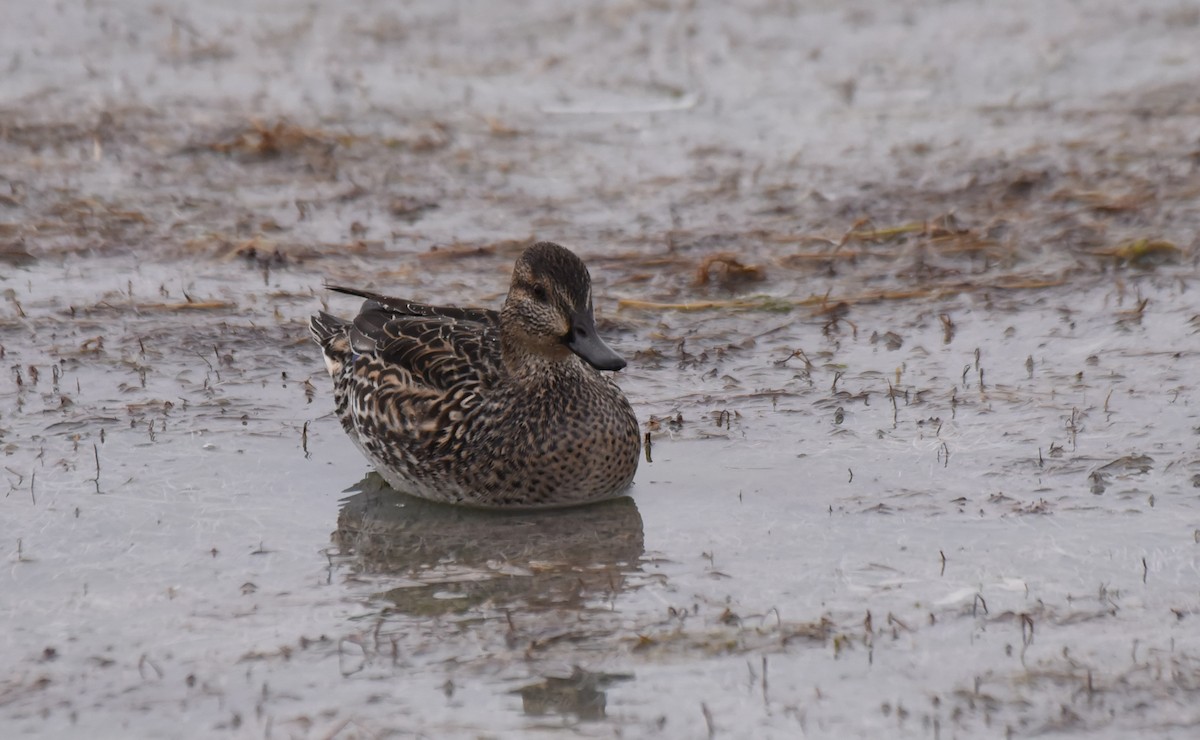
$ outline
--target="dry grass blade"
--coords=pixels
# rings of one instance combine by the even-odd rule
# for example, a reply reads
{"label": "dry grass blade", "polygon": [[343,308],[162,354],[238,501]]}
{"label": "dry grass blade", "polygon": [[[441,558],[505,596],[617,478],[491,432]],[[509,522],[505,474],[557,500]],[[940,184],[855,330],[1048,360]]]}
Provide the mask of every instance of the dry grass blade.
{"label": "dry grass blade", "polygon": [[505,240],[489,244],[477,245],[456,243],[444,246],[432,246],[429,251],[418,254],[419,259],[431,261],[446,261],[479,257],[489,257],[499,255],[516,255],[534,242],[533,238]]}
{"label": "dry grass blade", "polygon": [[140,303],[135,307],[140,311],[198,311],[235,309],[237,304],[227,301],[213,300],[194,301],[171,303]]}
{"label": "dry grass blade", "polygon": [[1144,193],[1136,193],[1121,195],[1115,195],[1097,191],[1090,191],[1063,189],[1050,195],[1051,200],[1081,203],[1096,212],[1106,214],[1116,214],[1139,210],[1152,199],[1151,195]]}
{"label": "dry grass blade", "polygon": [[698,311],[722,309],[771,311],[784,312],[802,306],[848,305],[926,298],[940,299],[977,291],[996,290],[1035,290],[1061,286],[1067,282],[1065,278],[1012,277],[1000,279],[990,283],[959,283],[907,289],[892,289],[866,292],[855,295],[837,297],[826,295],[801,298],[783,298],[775,296],[759,296],[738,299],[683,302],[660,302],[626,298],[618,300],[618,309]]}
{"label": "dry grass blade", "polygon": [[1132,265],[1138,267],[1152,267],[1163,264],[1180,262],[1184,255],[1184,251],[1172,242],[1164,240],[1142,238],[1127,242],[1110,249],[1094,250],[1092,254],[1116,259],[1120,263]]}

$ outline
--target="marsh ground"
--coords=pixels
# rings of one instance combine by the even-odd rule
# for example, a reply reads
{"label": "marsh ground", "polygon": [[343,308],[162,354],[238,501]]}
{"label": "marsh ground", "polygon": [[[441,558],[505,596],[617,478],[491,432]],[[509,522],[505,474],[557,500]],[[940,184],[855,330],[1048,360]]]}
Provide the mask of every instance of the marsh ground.
{"label": "marsh ground", "polygon": [[[717,737],[1191,737],[1200,721],[1200,518],[1194,286],[1200,210],[1199,12],[1185,2],[759,2],[728,9],[689,3],[529,3],[502,13],[486,2],[311,5],[266,2],[18,4],[0,31],[0,358],[0,444],[3,448],[0,717],[8,737],[471,737],[531,735]],[[431,301],[493,305],[502,298],[513,256],[531,239],[554,239],[577,249],[592,269],[602,330],[632,362],[620,379],[653,442],[630,500],[545,516],[489,516],[422,505],[381,489],[331,416],[330,388],[303,322],[318,307],[349,314],[354,302],[324,292],[322,281],[370,286]]]}

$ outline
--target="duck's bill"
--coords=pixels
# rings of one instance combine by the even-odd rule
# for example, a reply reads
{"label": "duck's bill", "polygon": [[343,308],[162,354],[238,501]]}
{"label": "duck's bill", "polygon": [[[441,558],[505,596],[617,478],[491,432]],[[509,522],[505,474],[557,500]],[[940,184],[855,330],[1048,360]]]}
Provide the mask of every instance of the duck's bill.
{"label": "duck's bill", "polygon": [[572,322],[572,330],[565,343],[568,348],[586,362],[597,369],[607,371],[615,371],[623,369],[627,364],[625,360],[602,340],[597,334],[590,311],[585,314],[576,315]]}

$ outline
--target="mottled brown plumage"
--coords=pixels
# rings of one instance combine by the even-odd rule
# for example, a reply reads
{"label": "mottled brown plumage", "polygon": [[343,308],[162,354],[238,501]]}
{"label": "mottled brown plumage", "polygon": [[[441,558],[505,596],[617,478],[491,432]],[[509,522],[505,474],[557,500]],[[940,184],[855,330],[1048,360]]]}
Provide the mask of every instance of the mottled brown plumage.
{"label": "mottled brown plumage", "polygon": [[330,286],[334,290],[367,299],[357,317],[349,322],[321,312],[309,323],[334,381],[336,412],[346,431],[393,488],[432,500],[485,507],[546,507],[579,504],[620,495],[630,485],[640,457],[640,431],[628,401],[604,370],[620,370],[626,363],[595,334],[589,272],[576,255],[556,244],[542,242],[529,247],[516,262],[509,294],[501,311],[431,306],[354,289]]}

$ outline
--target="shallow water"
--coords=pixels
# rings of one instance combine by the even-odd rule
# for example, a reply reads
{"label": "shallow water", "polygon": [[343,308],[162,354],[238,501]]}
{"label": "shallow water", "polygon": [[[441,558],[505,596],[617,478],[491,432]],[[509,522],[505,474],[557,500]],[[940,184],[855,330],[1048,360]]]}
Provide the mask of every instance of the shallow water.
{"label": "shallow water", "polygon": [[[8,489],[0,504],[6,569],[0,588],[0,723],[10,736],[478,737],[495,735],[814,737],[1191,736],[1200,722],[1198,484],[1194,275],[1200,209],[1192,39],[1200,15],[1173,1],[1083,11],[1069,3],[760,4],[730,11],[671,4],[597,5],[566,12],[538,2],[505,19],[479,3],[414,4],[394,12],[363,2],[318,9],[263,4],[30,6],[24,20],[0,30],[10,57],[0,113],[0,154],[9,187],[0,204],[0,440]],[[632,362],[618,377],[653,442],[628,500],[549,514],[486,515],[410,500],[381,486],[333,419],[329,382],[303,323],[317,307],[348,315],[355,301],[324,292],[322,281],[367,285],[432,301],[496,305],[515,255],[531,237],[565,241],[592,266],[601,329]]]}

